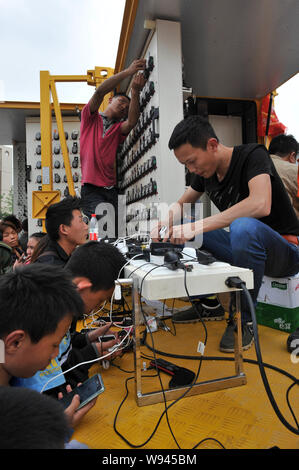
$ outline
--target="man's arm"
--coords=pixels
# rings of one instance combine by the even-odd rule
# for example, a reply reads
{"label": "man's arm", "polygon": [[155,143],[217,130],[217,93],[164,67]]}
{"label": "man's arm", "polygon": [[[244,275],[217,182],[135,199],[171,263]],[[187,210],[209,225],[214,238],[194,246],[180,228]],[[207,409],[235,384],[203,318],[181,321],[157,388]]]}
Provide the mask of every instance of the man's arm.
{"label": "man's arm", "polygon": [[152,229],[151,236],[153,240],[159,239],[159,232],[162,226],[166,226],[167,230],[163,236],[163,240],[166,240],[172,236],[172,228],[176,223],[180,223],[183,214],[184,208],[184,204],[194,203],[200,198],[203,193],[201,193],[195,190],[190,186],[184,193],[180,199],[175,203],[170,206],[167,216]]}
{"label": "man's arm", "polygon": [[131,87],[131,99],[128,112],[128,117],[126,121],[121,124],[121,133],[126,135],[134,128],[137,123],[140,113],[139,101],[139,97],[140,93],[144,86],[146,80],[143,75],[143,74],[139,74],[134,77]]}
{"label": "man's arm", "polygon": [[270,214],[272,201],[272,190],[270,178],[269,174],[260,174],[251,179],[248,184],[249,190],[249,196],[243,200],[224,211],[191,224],[179,225],[173,227],[171,241],[177,243],[182,243],[192,238],[196,235],[229,226],[235,219],[242,217],[262,218]]}
{"label": "man's arm", "polygon": [[144,70],[145,66],[145,59],[138,59],[133,61],[131,65],[128,68],[105,80],[96,90],[89,102],[90,112],[93,113],[97,111],[101,104],[103,100],[105,95],[110,92],[124,79],[128,77],[133,75],[140,70]]}

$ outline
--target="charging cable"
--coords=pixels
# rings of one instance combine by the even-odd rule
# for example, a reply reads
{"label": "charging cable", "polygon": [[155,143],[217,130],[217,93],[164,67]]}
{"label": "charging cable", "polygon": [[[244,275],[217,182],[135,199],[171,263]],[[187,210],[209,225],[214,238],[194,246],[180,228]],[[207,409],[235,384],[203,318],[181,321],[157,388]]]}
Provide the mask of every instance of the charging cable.
{"label": "charging cable", "polygon": [[[272,393],[265,371],[262,359],[258,335],[258,331],[256,318],[254,305],[250,293],[246,287],[246,283],[238,277],[229,277],[224,283],[229,287],[242,289],[249,305],[250,310],[252,319],[254,339],[257,358],[259,368],[261,376],[267,395],[274,410],[276,414],[279,419],[286,427],[290,431],[299,436],[299,428],[295,428],[288,423],[280,411]],[[299,384],[298,378],[295,383]]]}
{"label": "charging cable", "polygon": [[47,381],[42,388],[40,392],[41,393],[43,393],[48,384],[62,375],[64,375],[68,373],[74,369],[80,366],[93,363],[99,361],[101,361],[109,356],[114,352],[120,349],[123,349],[119,347],[124,343],[125,339],[126,340],[130,333],[130,331],[128,331],[121,341],[121,342],[111,348],[111,350],[105,355],[98,358],[92,359],[94,360],[87,361],[77,364],[69,369],[65,371],[64,371],[52,378]]}

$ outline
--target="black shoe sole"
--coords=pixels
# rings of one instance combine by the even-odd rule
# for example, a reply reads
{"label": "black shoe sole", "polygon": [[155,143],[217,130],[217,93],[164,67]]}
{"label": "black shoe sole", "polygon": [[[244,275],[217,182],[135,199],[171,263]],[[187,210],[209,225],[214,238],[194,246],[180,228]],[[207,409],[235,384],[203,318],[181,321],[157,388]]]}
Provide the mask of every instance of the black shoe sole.
{"label": "black shoe sole", "polygon": [[[221,347],[221,346],[220,344],[219,349],[220,351],[226,353],[234,353],[235,351],[234,347],[233,349],[229,349]],[[245,351],[249,349],[252,346],[254,339],[253,337],[251,341],[248,345],[242,347],[242,350]]]}

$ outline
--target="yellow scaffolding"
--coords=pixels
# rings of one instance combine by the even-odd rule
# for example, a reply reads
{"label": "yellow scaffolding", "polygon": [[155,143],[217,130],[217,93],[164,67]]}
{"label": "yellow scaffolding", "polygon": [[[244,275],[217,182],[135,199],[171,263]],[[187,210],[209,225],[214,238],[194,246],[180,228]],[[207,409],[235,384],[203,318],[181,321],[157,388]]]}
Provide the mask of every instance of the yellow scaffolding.
{"label": "yellow scaffolding", "polygon": [[[53,104],[61,146],[69,191],[70,195],[75,196],[75,192],[70,163],[68,150],[64,131],[61,111],[56,88],[56,82],[85,82],[89,85],[97,87],[106,79],[114,74],[114,69],[105,67],[95,67],[95,70],[88,70],[86,75],[50,75],[49,71],[40,71],[40,115],[41,137],[41,156],[42,178],[42,191],[33,191],[32,206],[32,213],[34,218],[38,217],[43,219],[43,228],[45,231],[44,222],[47,207],[52,203],[60,199],[59,191],[53,191],[52,152],[52,110],[51,97],[52,95]],[[104,110],[108,103],[111,94],[107,94],[104,99],[99,110]],[[40,192],[43,192],[48,196],[43,198]],[[45,201],[44,209],[41,207],[42,201]]]}

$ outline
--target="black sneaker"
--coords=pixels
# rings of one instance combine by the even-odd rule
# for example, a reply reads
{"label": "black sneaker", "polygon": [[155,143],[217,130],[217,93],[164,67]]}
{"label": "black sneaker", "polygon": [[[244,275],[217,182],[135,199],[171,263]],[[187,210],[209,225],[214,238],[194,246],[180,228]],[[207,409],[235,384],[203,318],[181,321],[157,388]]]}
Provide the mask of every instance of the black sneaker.
{"label": "black sneaker", "polygon": [[[200,317],[201,315],[202,320],[208,321],[212,321],[223,320],[225,312],[222,306],[216,297],[211,298],[204,298],[193,302],[197,307],[193,306],[183,309],[176,313],[172,317],[172,321],[175,323],[191,323],[200,321]],[[200,316],[197,311],[198,308]]]}
{"label": "black sneaker", "polygon": [[287,348],[288,352],[292,353],[299,345],[299,328],[298,328],[290,334],[287,339]]}
{"label": "black sneaker", "polygon": [[[227,322],[227,327],[224,333],[220,342],[220,348],[219,346],[220,351],[228,353],[233,353],[235,349],[235,333],[237,326],[234,320],[229,319]],[[246,350],[250,348],[253,342],[253,332],[251,323],[243,323],[242,326],[242,350]]]}

